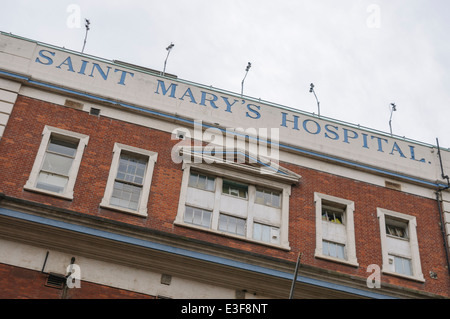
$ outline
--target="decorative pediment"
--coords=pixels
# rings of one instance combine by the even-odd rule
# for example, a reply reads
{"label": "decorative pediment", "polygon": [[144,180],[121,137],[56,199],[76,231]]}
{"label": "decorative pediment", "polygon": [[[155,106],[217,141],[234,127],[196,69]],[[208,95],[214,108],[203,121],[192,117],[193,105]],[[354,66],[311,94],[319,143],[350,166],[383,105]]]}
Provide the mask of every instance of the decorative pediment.
{"label": "decorative pediment", "polygon": [[189,164],[193,166],[201,166],[203,170],[207,170],[215,174],[215,168],[222,168],[274,180],[285,183],[294,184],[298,184],[301,178],[301,176],[280,165],[278,159],[260,155],[256,155],[246,150],[238,149],[230,149],[214,147],[213,149],[206,147],[200,147],[182,146],[179,150],[179,155],[182,159],[184,165]]}

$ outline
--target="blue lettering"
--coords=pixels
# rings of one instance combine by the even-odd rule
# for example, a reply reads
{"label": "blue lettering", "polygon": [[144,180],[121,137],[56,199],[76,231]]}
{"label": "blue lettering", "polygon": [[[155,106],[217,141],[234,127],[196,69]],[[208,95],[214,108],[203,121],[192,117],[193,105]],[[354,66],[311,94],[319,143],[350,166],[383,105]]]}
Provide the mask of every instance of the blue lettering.
{"label": "blue lettering", "polygon": [[190,88],[188,88],[181,98],[180,99],[180,100],[184,100],[184,98],[187,94],[189,96],[191,100],[190,102],[193,103],[197,104],[197,103]]}
{"label": "blue lettering", "polygon": [[391,152],[390,155],[394,155],[394,151],[395,151],[399,152],[400,156],[404,158],[406,158],[400,148],[396,142],[395,141]]}
{"label": "blue lettering", "polygon": [[[345,129],[345,128],[343,129],[344,133],[344,138],[343,142],[346,143],[350,144],[349,139],[354,139],[358,138],[358,134],[355,132],[351,130]],[[351,136],[349,136],[349,132],[353,133],[353,135]]]}
{"label": "blue lettering", "polygon": [[251,112],[252,112],[256,115],[255,117],[248,114],[250,113],[246,112],[246,117],[249,117],[253,119],[257,119],[261,117],[260,113],[257,111],[251,108],[250,106],[254,106],[255,107],[259,110],[260,110],[260,106],[259,106],[252,104],[247,104],[247,109]]}
{"label": "blue lettering", "polygon": [[80,72],[79,70],[78,74],[82,74],[85,75],[85,71],[88,61],[82,60],[82,64],[80,68]]}
{"label": "blue lettering", "polygon": [[368,135],[364,133],[362,133],[363,139],[363,148],[368,148],[366,149],[370,148],[368,146],[368,138],[367,140]]}
{"label": "blue lettering", "polygon": [[[312,120],[308,119],[304,121],[303,122],[303,126],[304,130],[311,134],[317,135],[316,134],[320,133],[321,129],[320,125],[316,122]],[[316,129],[315,132],[311,132],[307,127],[307,123],[310,122],[311,122],[315,124],[316,125]]]}
{"label": "blue lettering", "polygon": [[293,129],[298,130],[299,130],[298,125],[298,121],[299,117],[295,115],[293,115],[294,119],[294,121],[290,120],[287,120],[287,116],[288,114],[284,112],[280,112],[282,113],[282,122],[281,126],[286,127],[287,127],[286,122],[290,122],[294,123],[294,125]]}
{"label": "blue lettering", "polygon": [[411,157],[410,159],[421,162],[425,163],[425,158],[423,158],[419,160],[418,161],[415,157],[414,146],[410,146],[409,144],[409,146]]}
{"label": "blue lettering", "polygon": [[325,130],[329,133],[333,134],[335,136],[333,137],[332,137],[326,133],[325,132],[325,137],[330,139],[335,140],[339,139],[339,134],[338,136],[337,132],[330,130],[330,128],[328,127],[335,128],[333,129],[338,130],[338,128],[339,127],[328,124],[326,125],[325,126]]}
{"label": "blue lettering", "polygon": [[170,85],[166,90],[164,81],[160,80],[158,80],[158,83],[157,88],[155,92],[156,94],[160,94],[159,91],[160,86],[163,94],[164,95],[166,95],[169,89],[171,89],[169,97],[175,98],[175,93],[177,85],[172,83]]}
{"label": "blue lettering", "polygon": [[221,96],[224,101],[225,101],[226,105],[226,112],[228,112],[232,113],[231,108],[236,102],[237,102],[239,101],[235,99],[233,103],[231,105],[230,102],[229,103],[228,98],[226,97]]}
{"label": "blue lettering", "polygon": [[56,68],[60,68],[60,70],[62,65],[67,65],[68,67],[68,71],[74,72],[71,59],[70,56],[65,59],[67,60],[64,60],[61,64],[56,67]]}
{"label": "blue lettering", "polygon": [[93,77],[94,70],[97,69],[104,80],[107,80],[108,75],[111,68],[108,65],[107,68],[108,69],[106,73],[102,70],[99,64],[95,63],[93,63],[93,67],[90,75],[88,76]]}
{"label": "blue lettering", "polygon": [[116,71],[122,72],[121,75],[120,79],[118,83],[118,84],[123,85],[125,85],[125,79],[127,74],[131,75],[131,77],[134,77],[134,73],[129,72],[117,69],[116,68],[114,72],[118,72]]}
{"label": "blue lettering", "polygon": [[382,141],[386,141],[384,142],[388,143],[388,140],[386,139],[380,138],[375,136],[371,136],[371,139],[375,139],[374,138],[378,140],[378,151],[380,152],[384,152],[382,146]]}
{"label": "blue lettering", "polygon": [[47,62],[45,63],[40,60],[38,56],[35,61],[36,62],[46,65],[50,65],[53,64],[53,59],[43,54],[45,53],[42,52],[48,52],[50,55],[55,56],[55,52],[51,52],[47,50],[42,50],[40,51],[39,52],[39,56],[47,60]]}
{"label": "blue lettering", "polygon": [[[200,105],[206,106],[205,102],[207,101],[210,102],[211,107],[218,109],[216,108],[218,108],[215,104],[214,102],[218,99],[216,95],[202,91],[202,94],[201,101]],[[212,95],[212,99],[209,100],[205,98],[207,97],[205,96],[208,94]]]}

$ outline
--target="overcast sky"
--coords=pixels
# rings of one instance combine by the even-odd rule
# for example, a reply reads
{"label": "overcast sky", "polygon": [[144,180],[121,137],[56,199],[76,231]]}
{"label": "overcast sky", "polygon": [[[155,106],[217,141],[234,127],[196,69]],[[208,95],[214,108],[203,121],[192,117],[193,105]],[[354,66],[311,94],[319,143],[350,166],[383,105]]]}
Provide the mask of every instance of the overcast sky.
{"label": "overcast sky", "polygon": [[175,45],[169,56],[166,71],[183,79],[234,92],[240,93],[247,63],[253,63],[243,85],[245,95],[309,112],[317,112],[317,105],[313,94],[308,91],[312,82],[320,103],[321,115],[382,131],[389,132],[390,104],[395,102],[397,109],[392,118],[393,134],[435,145],[438,137],[441,147],[450,148],[450,18],[450,0],[368,0],[186,0],[114,1],[16,0],[3,2],[0,14],[0,30],[69,49],[81,51],[85,34],[84,18],[91,19],[85,53],[112,60],[120,60],[162,71],[167,53],[166,48],[172,41]]}

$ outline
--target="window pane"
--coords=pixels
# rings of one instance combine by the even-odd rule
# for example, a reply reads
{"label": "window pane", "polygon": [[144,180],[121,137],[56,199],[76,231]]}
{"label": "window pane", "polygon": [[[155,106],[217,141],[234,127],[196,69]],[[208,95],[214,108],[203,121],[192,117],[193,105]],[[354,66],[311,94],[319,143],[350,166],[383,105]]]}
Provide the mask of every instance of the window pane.
{"label": "window pane", "polygon": [[263,241],[269,243],[279,243],[280,241],[279,236],[280,238],[280,229],[277,227],[273,227],[273,226],[256,223],[254,223],[253,226],[253,239]]}
{"label": "window pane", "polygon": [[330,243],[328,243],[328,250],[329,256],[334,257],[338,256],[336,254],[336,248],[334,244]]}
{"label": "window pane", "polygon": [[411,261],[408,259],[404,259],[403,264],[403,266],[404,274],[412,276]]}
{"label": "window pane", "polygon": [[238,189],[229,187],[229,194],[235,196],[239,196],[239,191]]}
{"label": "window pane", "polygon": [[411,261],[409,259],[396,256],[394,256],[394,260],[395,272],[406,275],[412,275],[411,265]]}
{"label": "window pane", "polygon": [[332,222],[332,223],[343,224],[343,217],[344,213],[340,211],[336,211],[336,210],[325,207],[322,210],[322,220]]}
{"label": "window pane", "polygon": [[335,223],[342,224],[342,214],[340,213],[334,212],[334,216],[333,221]]}
{"label": "window pane", "polygon": [[386,234],[397,237],[406,239],[408,238],[407,231],[407,225],[403,225],[389,224],[394,222],[390,221],[387,221],[386,226]]}
{"label": "window pane", "polygon": [[226,231],[227,229],[227,216],[222,214],[220,214],[219,217],[219,223],[218,227],[220,231]]}
{"label": "window pane", "polygon": [[71,158],[51,153],[46,153],[44,159],[43,163],[42,170],[49,172],[58,174],[68,176],[73,160],[73,158]]}
{"label": "window pane", "polygon": [[397,257],[394,257],[394,262],[395,272],[402,274],[403,272],[403,267],[401,258]]}
{"label": "window pane", "polygon": [[269,227],[265,225],[263,225],[262,229],[262,233],[261,240],[265,242],[270,242],[270,227]]}
{"label": "window pane", "polygon": [[264,192],[264,202],[266,205],[270,205],[271,203],[271,194],[268,192]]}
{"label": "window pane", "polygon": [[337,258],[344,259],[344,246],[342,245],[336,245],[336,254]]}
{"label": "window pane", "polygon": [[257,240],[266,241],[264,242],[269,242],[270,238],[270,231],[269,226],[257,223],[254,223],[253,232],[253,238]]}
{"label": "window pane", "polygon": [[206,190],[213,191],[214,191],[214,181],[216,181],[212,178],[208,177],[207,179],[207,183]]}
{"label": "window pane", "polygon": [[245,234],[245,229],[246,221],[243,219],[238,219],[237,222],[237,227],[236,232],[239,236],[240,235],[244,236]]}
{"label": "window pane", "polygon": [[224,231],[235,234],[241,235],[245,235],[245,228],[246,220],[244,219],[226,215],[222,214],[220,214],[219,219],[219,230]]}
{"label": "window pane", "polygon": [[62,193],[63,192],[68,181],[68,177],[65,177],[52,174],[43,172],[41,172],[38,177],[37,183],[36,187],[42,189],[58,193]]}
{"label": "window pane", "polygon": [[202,189],[206,189],[206,176],[203,175],[199,175],[198,181],[197,183],[197,187],[198,187]]}
{"label": "window pane", "polygon": [[136,176],[143,178],[145,173],[146,165],[146,164],[141,163],[137,163],[136,174]]}
{"label": "window pane", "polygon": [[228,220],[228,224],[227,231],[231,233],[236,233],[236,218],[230,217],[229,215]]}
{"label": "window pane", "polygon": [[124,176],[127,170],[127,161],[123,159],[120,159],[119,165],[118,172],[122,173]]}
{"label": "window pane", "polygon": [[193,223],[197,225],[203,225],[202,218],[202,210],[194,209]]}
{"label": "window pane", "polygon": [[264,195],[262,190],[257,189],[256,192],[256,197],[255,202],[259,204],[264,204]]}
{"label": "window pane", "polygon": [[276,207],[280,207],[280,194],[272,194],[272,205]]}
{"label": "window pane", "polygon": [[207,211],[203,211],[202,218],[202,226],[208,227],[208,228],[210,227],[211,219],[211,212]]}
{"label": "window pane", "polygon": [[265,189],[257,189],[256,192],[256,198],[255,202],[259,204],[261,204],[276,207],[280,207],[280,196],[279,192]]}
{"label": "window pane", "polygon": [[193,217],[193,208],[189,207],[186,207],[185,212],[184,221],[187,222],[192,223]]}
{"label": "window pane", "polygon": [[329,255],[329,251],[328,246],[329,246],[328,242],[324,241],[323,240],[323,244],[322,251],[323,255]]}
{"label": "window pane", "polygon": [[254,223],[253,226],[253,238],[256,240],[261,240],[262,234],[262,225],[257,223]]}
{"label": "window pane", "polygon": [[188,186],[192,187],[196,187],[197,185],[198,174],[195,174],[191,173],[189,177],[189,179]]}
{"label": "window pane", "polygon": [[113,193],[111,199],[111,204],[113,205],[131,209],[133,210],[137,210],[139,202],[141,191],[141,187],[136,187],[138,186],[131,185],[116,181],[114,185]]}
{"label": "window pane", "polygon": [[197,173],[193,172],[191,172],[189,179],[188,186],[203,189],[203,190],[214,191],[214,185],[215,179],[211,177]]}
{"label": "window pane", "polygon": [[229,181],[224,180],[223,183],[222,189],[222,193],[242,198],[247,198],[248,190],[248,186],[240,184],[235,182]]}
{"label": "window pane", "polygon": [[144,177],[147,164],[147,160],[145,160],[136,156],[132,156],[127,154],[121,154],[116,179],[121,181],[128,182],[140,185],[144,184],[143,183],[143,177]]}
{"label": "window pane", "polygon": [[224,183],[223,182],[222,189],[222,193],[227,194],[231,193],[230,192],[230,187]]}
{"label": "window pane", "polygon": [[211,217],[212,215],[210,211],[208,211],[196,208],[188,207],[188,205],[185,209],[184,220],[184,222],[201,226],[209,228],[211,223]]}
{"label": "window pane", "polygon": [[70,142],[59,140],[60,139],[51,138],[48,147],[48,151],[49,151],[53,152],[72,157],[74,157],[78,146],[78,142]]}
{"label": "window pane", "polygon": [[322,251],[323,255],[343,259],[345,259],[345,245],[340,244],[326,241],[323,241],[323,246]]}
{"label": "window pane", "polygon": [[130,162],[127,168],[127,173],[131,175],[135,175],[136,173],[136,165],[135,167],[134,163]]}

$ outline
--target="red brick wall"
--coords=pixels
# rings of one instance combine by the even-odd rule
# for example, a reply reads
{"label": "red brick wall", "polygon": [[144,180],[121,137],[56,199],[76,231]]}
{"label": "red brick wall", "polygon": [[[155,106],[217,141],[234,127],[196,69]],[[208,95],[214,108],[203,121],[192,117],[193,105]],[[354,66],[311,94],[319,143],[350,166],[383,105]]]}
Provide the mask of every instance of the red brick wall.
{"label": "red brick wall", "polygon": [[46,286],[48,274],[43,273],[36,271],[4,264],[0,264],[0,299],[91,299],[154,299],[154,297],[147,295],[110,287],[82,281],[80,283],[80,288],[73,288],[59,289]]}
{"label": "red brick wall", "polygon": [[[450,296],[450,282],[446,264],[436,201],[365,183],[289,164],[283,165],[302,176],[300,186],[293,186],[290,202],[289,239],[292,250],[290,252],[173,225],[177,212],[182,175],[181,164],[174,164],[171,159],[171,148],[178,141],[172,141],[168,133],[104,117],[92,116],[85,112],[24,97],[19,95],[0,144],[0,192],[19,198],[43,203],[87,214],[108,218],[127,223],[199,239],[226,246],[295,261],[299,251],[303,252],[302,262],[306,264],[344,272],[364,279],[368,277],[367,266],[371,264],[382,265],[380,235],[376,208],[379,207],[415,216],[417,220],[417,228],[422,267],[427,283],[419,283],[382,274],[382,281],[407,287]],[[90,139],[83,156],[74,191],[74,201],[69,201],[23,190],[33,165],[41,140],[41,135],[45,124],[88,135]],[[99,208],[108,177],[114,142],[158,152],[158,159],[154,170],[148,207],[148,217],[144,218]],[[354,218],[357,256],[360,266],[356,268],[314,258],[315,242],[315,222],[314,191],[354,201],[355,205]],[[438,279],[429,278],[429,270],[438,273]]]}
{"label": "red brick wall", "polygon": [[[300,168],[290,165],[285,165],[302,176],[301,186],[292,190],[290,205],[290,243],[293,249],[304,252],[301,260],[305,263],[327,269],[331,269],[366,278],[372,273],[366,273],[368,265],[375,264],[382,266],[381,243],[379,224],[377,216],[377,207],[415,216],[417,221],[417,232],[422,269],[426,282],[422,283],[387,275],[381,273],[381,281],[387,283],[449,296],[450,288],[450,281],[445,259],[445,252],[441,235],[439,214],[436,201],[369,184],[308,169]],[[314,192],[317,192],[353,201],[355,205],[354,217],[356,250],[359,268],[348,266],[314,258],[315,244],[315,215]],[[438,279],[431,279],[429,275],[430,270],[438,274]]]}

